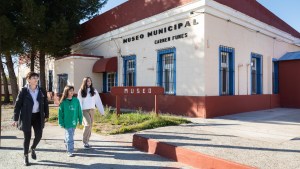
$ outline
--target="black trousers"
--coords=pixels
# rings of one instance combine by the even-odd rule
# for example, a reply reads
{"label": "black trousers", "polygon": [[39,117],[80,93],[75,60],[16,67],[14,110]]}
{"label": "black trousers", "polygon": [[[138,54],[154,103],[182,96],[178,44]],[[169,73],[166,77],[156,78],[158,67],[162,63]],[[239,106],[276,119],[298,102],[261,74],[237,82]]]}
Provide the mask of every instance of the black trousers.
{"label": "black trousers", "polygon": [[[42,137],[42,133],[43,129],[41,127],[42,122],[41,121],[40,113],[32,113],[31,124],[34,130],[35,137],[33,141],[33,143],[31,147],[34,150],[40,141]],[[29,131],[23,131],[24,135],[24,141],[23,146],[24,150],[24,154],[27,155],[29,151],[29,148],[31,136],[31,130]]]}

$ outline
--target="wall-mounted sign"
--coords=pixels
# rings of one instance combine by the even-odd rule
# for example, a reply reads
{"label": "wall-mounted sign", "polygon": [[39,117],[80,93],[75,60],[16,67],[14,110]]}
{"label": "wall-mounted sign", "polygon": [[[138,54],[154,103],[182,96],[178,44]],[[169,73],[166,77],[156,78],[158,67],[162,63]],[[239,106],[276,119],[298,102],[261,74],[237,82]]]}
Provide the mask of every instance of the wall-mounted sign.
{"label": "wall-mounted sign", "polygon": [[119,117],[120,111],[120,105],[121,103],[120,96],[133,95],[139,96],[148,95],[154,95],[155,111],[158,116],[158,101],[157,95],[163,95],[164,93],[164,88],[162,87],[143,86],[138,87],[134,87],[130,86],[131,87],[112,87],[111,90],[111,94],[116,96],[116,112]]}
{"label": "wall-mounted sign", "polygon": [[[182,22],[172,25],[167,26],[162,28],[150,31],[145,34],[141,34],[126,38],[123,39],[123,44],[129,43],[135,41],[141,40],[142,39],[147,38],[158,35],[165,34],[165,33],[174,31],[179,30],[183,28],[194,26],[199,24],[196,19],[194,19],[191,21],[187,20],[189,21]],[[188,36],[187,33],[182,33],[184,34],[181,34],[169,37],[164,38],[157,40],[155,40],[154,44],[156,44],[170,41],[184,38]]]}
{"label": "wall-mounted sign", "polygon": [[164,38],[160,39],[154,41],[154,44],[157,44],[171,41],[181,39],[188,37],[188,33],[183,33],[185,34],[181,34],[177,35]]}
{"label": "wall-mounted sign", "polygon": [[121,95],[119,96],[128,95],[160,95],[164,94],[164,89],[161,87],[151,87],[153,86],[147,87],[148,86],[134,87],[131,86],[127,87],[112,87],[111,92],[112,95]]}

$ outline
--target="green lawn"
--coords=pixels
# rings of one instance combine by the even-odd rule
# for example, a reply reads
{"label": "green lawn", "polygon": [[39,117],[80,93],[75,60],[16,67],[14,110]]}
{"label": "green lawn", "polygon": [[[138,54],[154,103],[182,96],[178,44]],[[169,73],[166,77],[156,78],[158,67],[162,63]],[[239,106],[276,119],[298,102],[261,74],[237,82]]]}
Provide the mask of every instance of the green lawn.
{"label": "green lawn", "polygon": [[[95,133],[102,134],[119,134],[123,133],[134,132],[143,130],[166,126],[177,125],[185,123],[191,123],[187,120],[176,116],[171,115],[161,114],[158,116],[153,112],[147,113],[140,110],[135,112],[124,112],[118,117],[115,112],[110,109],[111,108],[105,107],[105,115],[101,116],[97,110],[95,113],[95,121],[93,125],[93,129]],[[51,107],[50,109],[49,122],[57,124],[57,107]],[[78,128],[83,128],[83,126],[78,126]]]}

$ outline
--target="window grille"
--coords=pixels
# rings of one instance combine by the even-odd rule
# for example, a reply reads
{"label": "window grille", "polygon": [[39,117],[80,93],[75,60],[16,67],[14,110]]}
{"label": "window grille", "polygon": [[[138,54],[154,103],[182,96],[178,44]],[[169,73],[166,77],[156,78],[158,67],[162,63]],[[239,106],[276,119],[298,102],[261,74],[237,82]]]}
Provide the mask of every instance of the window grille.
{"label": "window grille", "polygon": [[229,47],[222,46],[221,45],[219,49],[220,51],[220,64],[219,68],[220,72],[220,95],[234,95],[234,70],[235,72],[234,63],[234,49]]}
{"label": "window grille", "polygon": [[65,86],[67,85],[68,77],[68,75],[66,74],[59,74],[58,77],[58,93],[62,94]]}
{"label": "window grille", "polygon": [[273,87],[273,94],[278,94],[278,90],[279,86],[278,87],[279,81],[278,74],[278,70],[279,64],[278,66],[278,61],[273,61],[273,64],[272,69],[273,67],[272,71],[273,69],[272,73]]}
{"label": "window grille", "polygon": [[48,79],[49,77],[48,86],[48,91],[51,92],[52,92],[53,84],[53,70],[49,70],[49,74]]}
{"label": "window grille", "polygon": [[257,68],[256,58],[252,58],[251,61],[251,80],[252,84],[251,82],[252,90],[252,94],[257,94],[257,71],[256,66]]}
{"label": "window grille", "polygon": [[253,53],[251,55],[251,88],[251,93],[254,94],[262,94],[262,81],[263,77],[262,66],[262,55]]}
{"label": "window grille", "polygon": [[175,48],[170,48],[172,49],[169,49],[158,51],[158,69],[157,74],[158,80],[157,78],[158,84],[157,82],[158,86],[162,86],[164,89],[166,94],[175,94],[176,90],[176,75],[175,77],[176,71],[176,57]]}
{"label": "window grille", "polygon": [[110,73],[107,73],[107,91],[110,92],[112,87],[116,86],[116,73],[114,72]]}
{"label": "window grille", "polygon": [[136,57],[134,56],[130,56],[122,58],[124,59],[124,64],[123,62],[124,68],[124,72],[123,76],[124,82],[124,86],[135,86],[136,84]]}

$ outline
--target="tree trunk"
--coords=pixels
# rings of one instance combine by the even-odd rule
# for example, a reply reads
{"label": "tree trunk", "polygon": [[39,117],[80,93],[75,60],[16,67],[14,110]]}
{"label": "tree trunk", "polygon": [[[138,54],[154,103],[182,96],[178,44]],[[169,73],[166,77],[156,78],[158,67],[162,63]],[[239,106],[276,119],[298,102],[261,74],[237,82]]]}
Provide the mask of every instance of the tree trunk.
{"label": "tree trunk", "polygon": [[31,51],[30,58],[30,62],[31,60],[30,65],[30,69],[33,73],[34,71],[35,63],[36,53],[34,49],[32,49]]}
{"label": "tree trunk", "polygon": [[42,51],[41,50],[39,60],[40,64],[39,62],[40,70],[40,77],[41,87],[45,89],[46,89],[46,85],[45,72],[45,53],[46,52]]}
{"label": "tree trunk", "polygon": [[10,81],[12,94],[13,99],[13,103],[15,103],[18,93],[19,89],[18,88],[17,80],[14,70],[14,66],[12,61],[12,57],[10,52],[6,52],[5,56],[6,58],[7,64],[6,62],[7,66],[7,67],[9,74]]}
{"label": "tree trunk", "polygon": [[[5,73],[3,63],[1,62],[0,68],[1,74],[3,81],[4,95],[4,99],[3,103],[8,103],[10,102],[10,98],[8,84],[7,78]],[[2,96],[2,93],[1,94]]]}

